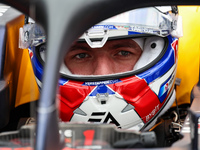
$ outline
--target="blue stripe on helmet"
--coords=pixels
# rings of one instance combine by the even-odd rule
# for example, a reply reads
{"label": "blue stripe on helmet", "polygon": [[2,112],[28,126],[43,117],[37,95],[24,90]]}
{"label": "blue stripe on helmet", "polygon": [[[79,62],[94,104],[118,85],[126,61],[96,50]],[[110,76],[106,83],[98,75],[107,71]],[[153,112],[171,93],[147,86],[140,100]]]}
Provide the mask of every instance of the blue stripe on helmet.
{"label": "blue stripe on helmet", "polygon": [[31,63],[35,65],[31,65],[33,66],[33,70],[35,74],[36,77],[41,81],[42,80],[43,68],[42,64],[41,64],[35,55],[35,47],[31,50],[33,50],[33,54],[34,54],[31,60],[33,62]]}
{"label": "blue stripe on helmet", "polygon": [[69,80],[62,78],[60,78],[59,81],[59,85],[63,85],[67,82],[69,81]]}
{"label": "blue stripe on helmet", "polygon": [[167,95],[168,91],[168,85],[166,85],[171,78],[171,76],[161,85],[160,90],[158,96],[161,103],[164,101]]}
{"label": "blue stripe on helmet", "polygon": [[141,33],[132,31],[128,31],[128,35],[141,34],[143,33]]}
{"label": "blue stripe on helmet", "polygon": [[96,86],[104,84],[104,85],[113,84],[120,82],[123,82],[119,79],[115,79],[113,80],[99,81],[94,82],[96,81],[92,82],[85,82],[81,85],[90,86]]}

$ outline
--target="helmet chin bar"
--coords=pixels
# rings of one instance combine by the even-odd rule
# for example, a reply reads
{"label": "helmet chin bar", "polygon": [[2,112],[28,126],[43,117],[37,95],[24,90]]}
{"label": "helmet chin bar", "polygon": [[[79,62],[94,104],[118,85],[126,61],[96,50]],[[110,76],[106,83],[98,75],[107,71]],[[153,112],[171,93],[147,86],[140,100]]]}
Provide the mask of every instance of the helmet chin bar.
{"label": "helmet chin bar", "polygon": [[90,122],[114,124],[119,128],[125,129],[129,129],[130,128],[138,131],[139,130],[144,126],[144,124],[142,120],[136,112],[134,106],[133,106],[129,104],[121,97],[119,97],[117,93],[113,94],[103,93],[99,94],[99,93],[95,96],[88,96],[81,105],[81,106],[76,109],[70,121],[73,122]]}
{"label": "helmet chin bar", "polygon": [[[95,30],[91,29],[84,33],[84,36],[85,40],[90,47],[93,48],[99,48],[103,47],[106,42],[107,41],[109,36],[108,37],[109,33],[108,35],[108,30],[102,29]],[[102,40],[97,41],[93,41],[90,39],[94,37],[100,37]]]}

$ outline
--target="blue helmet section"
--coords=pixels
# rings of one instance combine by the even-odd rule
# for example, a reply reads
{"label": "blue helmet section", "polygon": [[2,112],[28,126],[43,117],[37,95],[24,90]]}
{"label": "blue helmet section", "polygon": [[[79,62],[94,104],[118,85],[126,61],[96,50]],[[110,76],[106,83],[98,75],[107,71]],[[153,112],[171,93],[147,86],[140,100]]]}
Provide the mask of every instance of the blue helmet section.
{"label": "blue helmet section", "polygon": [[35,48],[34,46],[32,49],[31,47],[31,49],[33,53],[33,57],[31,59],[33,65],[31,66],[33,66],[33,70],[35,74],[36,77],[41,81],[42,80],[43,68],[42,64],[40,63],[36,55]]}
{"label": "blue helmet section", "polygon": [[115,94],[115,91],[112,90],[107,86],[103,84],[102,85],[98,85],[92,92],[89,96],[96,96],[98,92],[99,93],[109,93],[107,94],[111,95]]}

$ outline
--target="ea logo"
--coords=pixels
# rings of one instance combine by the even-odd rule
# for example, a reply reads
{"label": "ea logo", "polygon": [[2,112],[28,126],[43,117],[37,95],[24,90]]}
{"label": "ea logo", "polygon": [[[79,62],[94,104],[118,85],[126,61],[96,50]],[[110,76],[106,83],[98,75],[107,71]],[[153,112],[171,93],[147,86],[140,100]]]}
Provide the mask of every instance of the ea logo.
{"label": "ea logo", "polygon": [[[120,124],[118,122],[109,111],[107,115],[106,112],[100,112],[102,113],[97,112],[93,112],[91,116],[93,117],[89,119],[88,122],[101,122],[111,124],[109,123],[113,124],[117,125],[116,126],[120,128]],[[101,116],[101,119],[98,119],[97,116]]]}

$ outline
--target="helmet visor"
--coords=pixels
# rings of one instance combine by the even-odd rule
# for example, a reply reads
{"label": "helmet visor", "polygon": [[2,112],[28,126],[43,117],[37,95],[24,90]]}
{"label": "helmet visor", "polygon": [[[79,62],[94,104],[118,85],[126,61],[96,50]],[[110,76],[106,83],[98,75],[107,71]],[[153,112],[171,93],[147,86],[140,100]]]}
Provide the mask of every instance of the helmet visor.
{"label": "helmet visor", "polygon": [[[177,22],[178,16],[179,15],[171,13],[172,12],[168,10],[169,11],[162,12],[158,9],[155,7],[149,7],[145,8],[142,8],[129,11],[120,14],[103,21],[93,26],[89,29],[81,36],[79,40],[83,40],[87,42],[90,47],[94,48],[101,47],[105,44],[108,39],[113,39],[130,36],[133,35],[146,34],[155,35],[163,37],[165,37],[172,33],[173,30],[176,30],[177,26]],[[24,26],[23,33],[20,35],[25,36],[20,38],[21,39],[22,39],[21,43],[26,43],[21,45],[35,46],[46,41],[46,38],[44,32],[36,25],[30,24]],[[27,38],[27,31],[29,36]]]}
{"label": "helmet visor", "polygon": [[103,46],[108,39],[115,39],[127,37],[132,35],[136,35],[140,36],[140,34],[156,35],[158,36],[165,37],[169,35],[175,28],[176,30],[176,20],[177,18],[173,14],[168,11],[165,13],[161,12],[161,11],[154,7],[149,7],[147,8],[137,9],[126,12],[110,18],[99,23],[99,24],[95,25],[88,30],[83,35],[80,39],[84,39],[92,48],[104,47]]}

